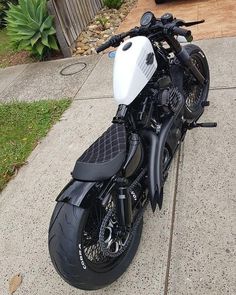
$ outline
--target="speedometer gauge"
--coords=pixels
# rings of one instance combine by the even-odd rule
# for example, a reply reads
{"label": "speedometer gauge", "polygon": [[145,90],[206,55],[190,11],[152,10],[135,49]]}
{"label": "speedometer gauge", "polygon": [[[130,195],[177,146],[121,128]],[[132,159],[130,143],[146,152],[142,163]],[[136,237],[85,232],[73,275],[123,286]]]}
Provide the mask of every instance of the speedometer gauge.
{"label": "speedometer gauge", "polygon": [[145,12],[141,18],[140,23],[141,26],[144,27],[148,27],[152,24],[155,23],[156,19],[153,13],[149,11],[147,12]]}

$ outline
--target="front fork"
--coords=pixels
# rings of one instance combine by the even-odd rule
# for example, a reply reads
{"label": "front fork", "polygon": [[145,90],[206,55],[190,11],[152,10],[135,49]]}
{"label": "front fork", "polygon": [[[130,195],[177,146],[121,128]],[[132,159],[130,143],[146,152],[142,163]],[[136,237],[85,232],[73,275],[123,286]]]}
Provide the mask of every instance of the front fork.
{"label": "front fork", "polygon": [[203,85],[208,82],[207,81],[192,61],[192,60],[185,48],[181,46],[179,42],[172,36],[167,36],[166,39],[167,42],[170,47],[174,52],[176,56],[182,65],[188,69],[193,75],[198,82],[202,85]]}
{"label": "front fork", "polygon": [[118,196],[117,196],[115,201],[116,205],[116,211],[118,223],[122,228],[130,228],[132,223],[133,216],[132,215],[132,198],[128,191],[127,183],[126,179],[122,178],[118,180],[119,187],[118,185]]}

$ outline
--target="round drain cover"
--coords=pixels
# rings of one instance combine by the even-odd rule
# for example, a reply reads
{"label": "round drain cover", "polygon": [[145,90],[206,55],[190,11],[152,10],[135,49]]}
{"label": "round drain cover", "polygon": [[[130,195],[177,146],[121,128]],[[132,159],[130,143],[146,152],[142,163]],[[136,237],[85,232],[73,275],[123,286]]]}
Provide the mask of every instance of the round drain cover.
{"label": "round drain cover", "polygon": [[61,75],[66,76],[74,75],[84,70],[86,67],[87,66],[86,63],[82,62],[78,62],[76,63],[75,63],[68,65],[61,70],[60,73]]}

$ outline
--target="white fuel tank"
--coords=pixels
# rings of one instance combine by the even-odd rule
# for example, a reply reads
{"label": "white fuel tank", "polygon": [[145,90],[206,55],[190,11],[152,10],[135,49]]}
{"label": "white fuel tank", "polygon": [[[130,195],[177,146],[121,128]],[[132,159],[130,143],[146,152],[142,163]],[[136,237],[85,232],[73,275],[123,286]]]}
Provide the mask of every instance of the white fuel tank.
{"label": "white fuel tank", "polygon": [[139,37],[134,37],[127,40],[118,47],[115,58],[113,76],[113,83],[114,97],[118,104],[122,104],[129,105],[137,96],[145,86],[151,78],[157,68],[157,63],[153,48],[151,43],[147,37],[141,36],[137,36]]}

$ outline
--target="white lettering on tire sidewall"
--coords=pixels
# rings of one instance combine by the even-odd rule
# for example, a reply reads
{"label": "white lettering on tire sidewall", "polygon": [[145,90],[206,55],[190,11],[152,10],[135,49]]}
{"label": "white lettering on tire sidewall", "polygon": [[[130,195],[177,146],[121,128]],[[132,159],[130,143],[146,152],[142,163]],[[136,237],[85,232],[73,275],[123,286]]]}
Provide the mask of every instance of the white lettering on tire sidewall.
{"label": "white lettering on tire sidewall", "polygon": [[80,243],[79,245],[79,252],[80,262],[83,269],[86,270],[87,268],[84,261],[82,253],[82,248]]}

